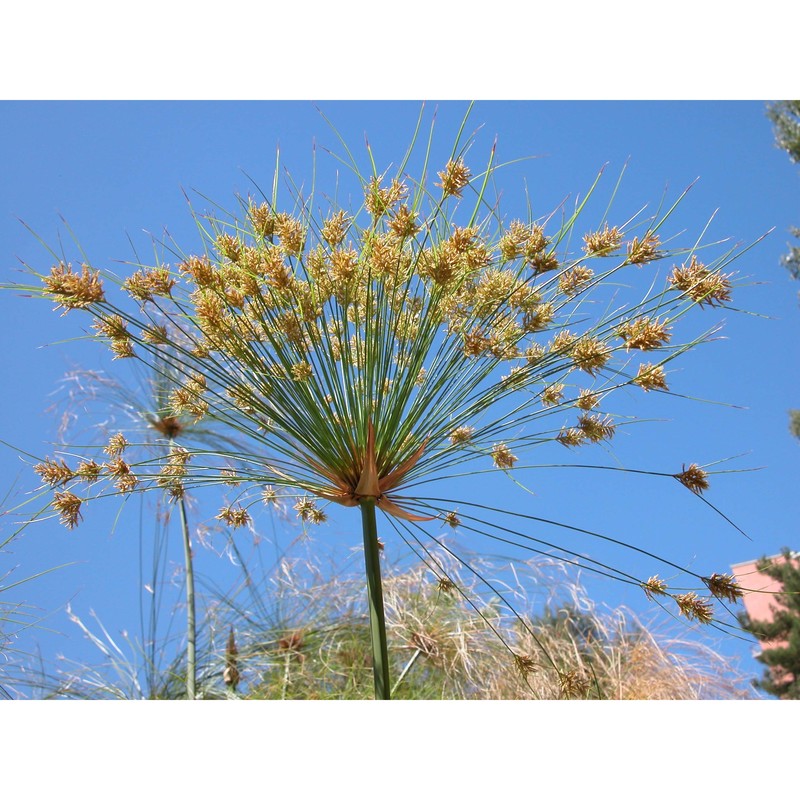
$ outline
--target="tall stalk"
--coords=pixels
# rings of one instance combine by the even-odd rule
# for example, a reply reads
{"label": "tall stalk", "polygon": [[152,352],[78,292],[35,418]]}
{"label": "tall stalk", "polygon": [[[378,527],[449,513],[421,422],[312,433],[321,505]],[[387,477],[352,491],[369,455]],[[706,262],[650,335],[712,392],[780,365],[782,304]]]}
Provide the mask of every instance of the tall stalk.
{"label": "tall stalk", "polygon": [[191,545],[184,498],[180,497],[179,502],[180,516],[185,558],[187,618],[187,662],[186,685],[187,699],[192,700],[196,699],[196,628],[194,582]]}
{"label": "tall stalk", "polygon": [[374,498],[363,498],[360,503],[362,518],[366,577],[367,581],[375,695],[375,699],[391,700],[387,641],[380,566],[380,550],[378,541]]}

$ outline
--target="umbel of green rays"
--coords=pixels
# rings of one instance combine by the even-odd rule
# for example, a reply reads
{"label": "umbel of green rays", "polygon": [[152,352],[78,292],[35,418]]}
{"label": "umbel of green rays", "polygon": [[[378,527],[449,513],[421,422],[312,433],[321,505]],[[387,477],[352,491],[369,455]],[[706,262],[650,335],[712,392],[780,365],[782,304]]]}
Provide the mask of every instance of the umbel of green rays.
{"label": "umbel of green rays", "polygon": [[[154,264],[132,263],[124,277],[52,251],[54,262],[28,290],[91,318],[92,333],[120,359],[148,359],[156,371],[180,378],[166,400],[167,412],[213,423],[246,447],[174,447],[164,456],[104,463],[48,460],[37,470],[55,490],[50,506],[70,528],[79,522],[84,506],[103,494],[161,490],[178,499],[190,488],[227,484],[240,492],[217,516],[232,527],[248,525],[253,504],[291,495],[301,520],[321,524],[331,502],[361,511],[377,697],[390,696],[375,511],[426,561],[437,580],[448,581],[445,567],[433,554],[443,522],[456,529],[463,523],[450,502],[431,499],[428,484],[487,470],[506,472],[520,486],[524,468],[544,464],[541,447],[577,451],[609,443],[623,420],[610,409],[617,389],[667,394],[671,362],[715,335],[716,326],[698,337],[685,320],[701,309],[730,308],[733,274],[725,271],[745,249],[704,242],[705,226],[684,243],[673,237],[670,220],[684,195],[652,212],[614,219],[615,185],[601,217],[585,220],[601,178],[573,205],[548,213],[528,207],[525,218],[506,218],[497,200],[502,171],[493,147],[479,160],[464,121],[444,162],[432,166],[433,134],[422,137],[422,116],[410,146],[396,167],[379,169],[368,146],[363,169],[342,140],[342,163],[360,187],[356,202],[346,207],[314,187],[307,196],[289,177],[282,192],[277,163],[271,192],[241,199],[238,213],[192,211],[202,243],[189,252],[171,240],[159,244]],[[713,623],[715,602],[735,602],[742,592],[729,575],[698,576],[659,556],[616,542],[687,578],[691,586],[671,589],[657,574],[641,575],[563,550],[560,558],[643,588],[649,598],[671,604],[690,620]],[[699,496],[708,488],[708,470],[689,461],[650,474],[668,476]],[[520,653],[508,647],[524,678],[533,669],[557,667],[545,651]],[[476,512],[467,522],[478,533],[508,541],[507,528]],[[510,516],[509,525],[523,526],[536,517]]]}

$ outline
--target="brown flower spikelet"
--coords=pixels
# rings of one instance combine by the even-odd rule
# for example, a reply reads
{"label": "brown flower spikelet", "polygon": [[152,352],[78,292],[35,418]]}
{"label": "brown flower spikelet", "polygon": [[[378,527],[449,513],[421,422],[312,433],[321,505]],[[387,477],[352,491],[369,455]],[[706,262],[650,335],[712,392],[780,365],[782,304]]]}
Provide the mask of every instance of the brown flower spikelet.
{"label": "brown flower spikelet", "polygon": [[597,407],[600,401],[600,395],[597,393],[587,389],[581,389],[578,397],[575,402],[576,407],[587,411]]}
{"label": "brown flower spikelet", "polygon": [[445,197],[452,196],[461,197],[462,191],[469,183],[471,176],[471,172],[462,159],[458,159],[449,161],[444,170],[438,173],[441,183],[435,185],[442,189]]}
{"label": "brown flower spikelet", "polygon": [[640,265],[650,261],[656,260],[662,256],[658,251],[658,247],[660,243],[658,235],[648,233],[642,239],[634,238],[628,245],[627,251],[628,255],[628,261],[633,264]]}
{"label": "brown flower spikelet", "polygon": [[81,519],[80,508],[82,500],[70,492],[56,492],[51,505],[60,513],[61,521],[67,528],[71,529],[75,527]]}
{"label": "brown flower spikelet", "polygon": [[62,263],[52,267],[50,275],[43,278],[45,289],[44,294],[52,297],[57,303],[57,307],[63,307],[67,311],[74,309],[82,309],[104,300],[104,292],[98,272],[92,270],[87,264],[82,264],[81,274],[73,272],[71,264]]}
{"label": "brown flower spikelet", "polygon": [[743,597],[744,592],[732,575],[713,573],[710,577],[702,579],[714,597],[736,603],[739,599]]}
{"label": "brown flower spikelet", "polygon": [[666,595],[667,584],[656,575],[650,577],[647,581],[642,583],[641,585],[647,597],[652,600],[655,595]]}
{"label": "brown flower spikelet", "polygon": [[343,242],[346,235],[350,220],[344,211],[338,211],[337,213],[325,220],[321,232],[322,237],[331,247],[335,247],[339,245]]}
{"label": "brown flower spikelet", "polygon": [[585,414],[578,419],[578,427],[591,442],[597,443],[606,440],[610,440],[613,436],[615,432],[615,427],[610,417],[606,416],[605,419],[598,414],[591,415]]}
{"label": "brown flower spikelet", "polygon": [[251,518],[246,509],[239,507],[226,506],[222,508],[216,518],[225,522],[232,528],[244,527],[250,523]]}
{"label": "brown flower spikelet", "polygon": [[641,317],[624,323],[617,328],[617,334],[625,341],[626,349],[638,349],[644,351],[655,349],[664,345],[670,341],[671,335],[665,322],[652,318]]}
{"label": "brown flower spikelet", "polygon": [[80,464],[75,471],[75,475],[81,480],[89,484],[96,482],[100,477],[102,466],[93,460],[89,460]]}
{"label": "brown flower spikelet", "polygon": [[696,593],[692,592],[676,595],[674,599],[679,607],[679,611],[690,620],[696,620],[701,623],[706,624],[710,623],[713,619],[713,608],[711,602],[707,599],[699,597]]}
{"label": "brown flower spikelet", "polygon": [[63,458],[60,462],[46,457],[43,462],[34,466],[34,472],[39,475],[42,481],[52,487],[63,485],[73,478],[76,474],[67,465]]}
{"label": "brown flower spikelet", "polygon": [[556,440],[566,447],[575,447],[579,446],[585,442],[587,437],[581,429],[572,427],[565,427],[556,435]]}
{"label": "brown flower spikelet", "polygon": [[498,444],[493,447],[492,457],[496,466],[501,469],[510,469],[518,459],[505,444]]}
{"label": "brown flower spikelet", "polygon": [[129,444],[124,435],[120,432],[119,432],[111,436],[105,449],[106,454],[113,458],[120,455],[129,445]]}
{"label": "brown flower spikelet", "polygon": [[577,368],[593,376],[607,364],[611,357],[611,350],[601,341],[587,337],[584,337],[577,342],[569,354],[573,362]]}
{"label": "brown flower spikelet", "polygon": [[468,443],[471,440],[474,433],[474,428],[467,426],[461,426],[452,430],[449,437],[452,444],[456,445]]}
{"label": "brown flower spikelet", "polygon": [[616,226],[609,229],[607,223],[603,230],[584,235],[584,251],[590,255],[610,255],[619,248],[622,238],[622,234]]}
{"label": "brown flower spikelet", "polygon": [[676,289],[683,292],[695,302],[701,305],[706,304],[710,306],[720,305],[731,300],[731,287],[730,276],[711,271],[693,255],[689,264],[679,267],[675,267],[668,279],[670,284]]}
{"label": "brown flower spikelet", "polygon": [[574,297],[590,282],[594,275],[594,271],[584,265],[578,265],[565,271],[559,276],[558,285],[560,291],[568,297]]}
{"label": "brown flower spikelet", "polygon": [[667,391],[668,388],[663,367],[659,365],[655,365],[648,363],[639,366],[637,375],[632,382],[646,391],[657,389]]}
{"label": "brown flower spikelet", "polygon": [[707,479],[707,473],[694,462],[687,467],[683,464],[683,471],[673,476],[681,483],[694,493],[700,495],[709,488],[709,483]]}

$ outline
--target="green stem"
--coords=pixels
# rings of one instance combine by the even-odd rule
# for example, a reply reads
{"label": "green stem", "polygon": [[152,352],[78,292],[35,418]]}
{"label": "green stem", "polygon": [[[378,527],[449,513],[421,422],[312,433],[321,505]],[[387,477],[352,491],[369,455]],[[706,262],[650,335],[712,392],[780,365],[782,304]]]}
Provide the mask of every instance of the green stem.
{"label": "green stem", "polygon": [[196,628],[194,582],[191,545],[185,503],[182,496],[179,501],[179,506],[185,558],[185,568],[187,615],[187,666],[186,681],[187,699],[192,700],[196,699]]}
{"label": "green stem", "polygon": [[375,691],[375,699],[391,699],[387,642],[380,568],[380,553],[378,541],[374,498],[363,498],[360,505],[362,516],[365,564],[368,591],[370,623]]}

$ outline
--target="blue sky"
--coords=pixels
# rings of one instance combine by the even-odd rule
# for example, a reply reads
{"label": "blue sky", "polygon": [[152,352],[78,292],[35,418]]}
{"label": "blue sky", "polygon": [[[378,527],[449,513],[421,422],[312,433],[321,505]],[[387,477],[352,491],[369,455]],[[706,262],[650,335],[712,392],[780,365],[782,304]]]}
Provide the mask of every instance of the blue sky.
{"label": "blue sky", "polygon": [[[525,510],[613,534],[707,574],[788,546],[798,547],[796,477],[800,450],[787,431],[787,409],[800,404],[797,365],[800,319],[796,286],[778,263],[789,242],[788,227],[800,224],[800,175],[774,143],[762,101],[477,102],[470,117],[470,129],[482,126],[473,151],[482,158],[497,137],[499,161],[536,156],[503,171],[503,203],[521,210],[527,186],[536,216],[585,191],[604,164],[608,190],[627,163],[618,202],[625,208],[675,197],[698,178],[676,217],[676,227],[698,232],[714,214],[710,236],[750,244],[773,228],[774,232],[735,263],[743,285],[736,290],[735,306],[750,313],[705,310],[708,326],[724,320],[724,339],[685,358],[671,386],[677,391],[736,407],[671,398],[638,408],[639,415],[669,420],[638,425],[615,441],[614,457],[630,468],[678,470],[683,462],[708,463],[740,455],[722,468],[759,470],[715,477],[708,498],[752,537],[748,540],[687,493],[645,477],[538,471]],[[196,191],[228,208],[255,183],[270,184],[277,145],[294,178],[310,176],[312,147],[318,147],[319,181],[333,177],[335,165],[323,152],[342,148],[312,102],[231,102],[2,103],[0,115],[0,239],[4,253],[2,281],[15,280],[18,259],[48,269],[49,258],[18,218],[52,244],[65,234],[58,215],[62,215],[96,266],[131,258],[129,238],[146,253],[150,234],[169,233],[189,247],[198,240],[181,191]],[[65,603],[88,622],[91,608],[116,637],[122,629],[139,636],[139,509],[130,504],[115,523],[116,508],[92,514],[72,533],[54,522],[31,526],[6,552],[0,574],[13,567],[15,579],[68,562],[76,563],[31,582],[14,597],[40,608],[53,632],[33,630],[23,638],[27,649],[40,646],[45,657],[79,658],[92,653],[64,612]],[[69,340],[80,332],[73,314],[64,319],[47,303],[0,291],[1,365],[8,386],[1,399],[0,438],[40,458],[50,453],[57,420],[47,410],[63,373],[77,366],[126,373],[93,346]],[[420,110],[418,102],[325,102],[318,105],[356,152],[367,135],[379,165],[399,160],[410,139]],[[313,531],[321,546],[352,554],[360,539],[358,520],[335,514],[328,529]],[[428,102],[426,120],[436,111],[437,146],[444,155],[466,109],[465,102]],[[38,484],[17,452],[0,448],[1,489],[23,494]],[[623,602],[643,614],[651,609],[640,593],[623,591],[617,583],[590,582],[593,597],[612,606]],[[761,668],[748,657],[753,644],[707,632],[702,636],[756,675]],[[223,556],[199,549],[200,568],[223,584],[232,574]],[[291,540],[298,532],[264,520],[265,535]],[[467,541],[473,551],[499,554],[489,542]],[[498,502],[520,503],[519,497],[499,488]],[[400,556],[402,546],[385,534],[391,555]],[[576,484],[586,502],[575,502]]]}

